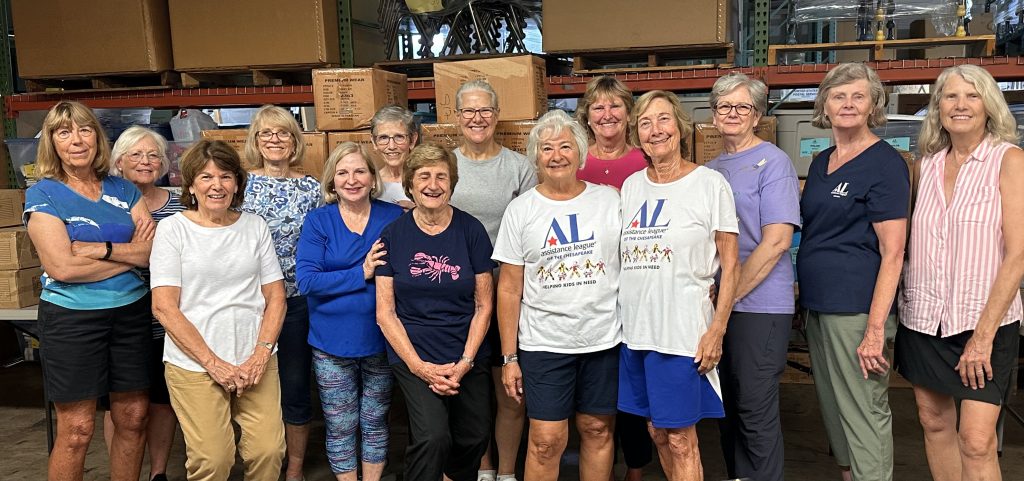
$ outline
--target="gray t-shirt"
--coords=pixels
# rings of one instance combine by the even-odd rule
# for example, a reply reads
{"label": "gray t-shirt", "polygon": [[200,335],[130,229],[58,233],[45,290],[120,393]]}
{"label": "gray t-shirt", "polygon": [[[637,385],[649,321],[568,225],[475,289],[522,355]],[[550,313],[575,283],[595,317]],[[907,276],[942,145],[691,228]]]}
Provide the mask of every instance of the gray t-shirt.
{"label": "gray t-shirt", "polygon": [[537,183],[536,168],[521,154],[503,147],[495,157],[479,161],[472,160],[462,154],[460,149],[454,149],[458,162],[458,181],[450,201],[452,205],[474,216],[484,225],[492,244],[496,239],[503,215],[509,203],[516,197],[534,187]]}

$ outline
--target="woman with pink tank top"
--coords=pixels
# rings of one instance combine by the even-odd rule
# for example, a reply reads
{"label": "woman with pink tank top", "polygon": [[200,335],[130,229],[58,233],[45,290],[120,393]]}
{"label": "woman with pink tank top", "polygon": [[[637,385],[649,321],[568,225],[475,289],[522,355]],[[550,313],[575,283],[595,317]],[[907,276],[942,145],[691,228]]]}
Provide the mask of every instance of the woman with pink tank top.
{"label": "woman with pink tank top", "polygon": [[[996,447],[996,422],[1012,382],[1011,371],[1017,360],[1022,303],[1018,290],[1024,271],[1024,190],[1024,153],[1017,145],[1016,124],[996,83],[987,71],[971,64],[947,68],[936,81],[919,141],[923,155],[911,225],[909,263],[900,304],[901,323],[896,338],[896,367],[913,385],[931,473],[937,479],[1001,479]],[[958,431],[957,403],[960,407]]]}

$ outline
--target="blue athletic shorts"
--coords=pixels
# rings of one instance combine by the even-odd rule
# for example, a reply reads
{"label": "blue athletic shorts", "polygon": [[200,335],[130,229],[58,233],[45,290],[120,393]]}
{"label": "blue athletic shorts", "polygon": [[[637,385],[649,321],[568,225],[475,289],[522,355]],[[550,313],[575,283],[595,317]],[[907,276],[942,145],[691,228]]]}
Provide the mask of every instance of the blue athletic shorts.
{"label": "blue athletic shorts", "polygon": [[722,399],[706,376],[698,374],[694,358],[641,350],[635,351],[623,345],[620,354],[618,409],[622,411],[651,419],[653,426],[659,428],[679,428],[692,426],[703,418],[724,418]]}
{"label": "blue athletic shorts", "polygon": [[619,361],[619,345],[602,351],[579,354],[566,354],[537,351],[519,351],[520,367],[523,373],[523,383],[527,416],[531,419],[547,421],[559,421],[568,419],[575,412],[596,415],[612,415],[616,413]]}

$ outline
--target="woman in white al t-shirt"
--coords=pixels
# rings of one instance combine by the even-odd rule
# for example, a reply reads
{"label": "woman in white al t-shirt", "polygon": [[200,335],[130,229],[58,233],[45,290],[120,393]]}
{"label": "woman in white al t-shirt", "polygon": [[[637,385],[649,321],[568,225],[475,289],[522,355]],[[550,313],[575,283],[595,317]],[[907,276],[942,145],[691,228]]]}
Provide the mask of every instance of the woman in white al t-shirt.
{"label": "woman in white al t-shirt", "polygon": [[[634,139],[649,159],[650,167],[627,178],[622,187],[621,275],[618,301],[623,330],[619,388],[619,410],[648,418],[663,467],[669,480],[703,480],[703,475],[695,426],[700,419],[724,416],[716,366],[722,354],[722,341],[732,307],[739,272],[738,253],[738,224],[731,187],[721,174],[688,161],[688,140],[693,126],[673,93],[652,90],[639,98],[630,117]],[[721,273],[716,306],[710,301],[709,292],[717,273]]]}
{"label": "woman in white al t-shirt", "polygon": [[613,461],[612,428],[616,411],[621,326],[616,309],[616,292],[618,288],[619,198],[614,189],[577,180],[576,175],[586,156],[587,138],[583,128],[560,109],[544,114],[528,136],[528,158],[534,161],[543,183],[512,200],[503,216],[492,259],[502,263],[498,287],[498,318],[503,356],[502,379],[507,395],[521,403],[524,398],[530,424],[525,479],[555,479],[558,475],[559,461],[568,438],[568,419],[574,415],[581,439],[580,479],[610,479]]}

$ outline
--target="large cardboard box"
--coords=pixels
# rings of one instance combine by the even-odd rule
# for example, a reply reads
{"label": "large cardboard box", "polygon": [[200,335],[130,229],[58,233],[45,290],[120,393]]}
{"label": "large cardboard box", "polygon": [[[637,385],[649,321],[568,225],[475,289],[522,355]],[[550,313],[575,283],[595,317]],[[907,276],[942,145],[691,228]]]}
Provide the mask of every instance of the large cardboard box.
{"label": "large cardboard box", "polygon": [[[326,160],[326,135],[321,132],[302,132],[302,139],[306,146],[306,152],[302,163],[295,169],[301,172],[314,177],[319,180],[323,169],[323,165]],[[244,148],[248,133],[248,129],[222,129],[218,130],[202,130],[202,137],[207,139],[224,141],[236,150],[241,158],[245,169],[249,170],[257,167],[247,163],[244,157]]]}
{"label": "large cardboard box", "polygon": [[40,260],[37,252],[29,237],[25,227],[18,226],[5,228],[0,229],[0,270],[15,270],[40,266]]}
{"label": "large cardboard box", "polygon": [[408,100],[406,75],[377,69],[364,68],[360,69],[318,69],[313,71],[313,95],[318,129],[323,131],[346,130],[357,130],[369,127],[371,119],[379,108],[389,105],[407,106]]}
{"label": "large cardboard box", "polygon": [[[639,48],[693,44],[730,42],[729,13],[730,0],[646,0],[642,2],[626,2],[619,0],[550,0],[543,2],[544,33],[543,38],[543,50],[547,53],[586,50]],[[611,33],[601,32],[601,25],[614,25]]]}
{"label": "large cardboard box", "polygon": [[433,69],[438,123],[457,123],[456,100],[455,95],[460,86],[467,81],[477,79],[487,80],[494,89],[498,96],[501,120],[532,120],[537,118],[548,110],[546,85],[547,81],[545,61],[541,57],[529,56],[511,56],[498,58],[435,63]]}
{"label": "large cardboard box", "polygon": [[164,0],[107,0],[96,2],[83,2],[79,0],[13,0],[11,4],[15,34],[19,75],[24,78],[49,78],[78,75],[159,72],[172,70],[170,27],[168,19],[168,2]]}
{"label": "large cardboard box", "polygon": [[[509,149],[525,155],[529,133],[537,122],[533,120],[525,121],[500,121],[496,127],[494,137],[499,144]],[[440,123],[436,124],[421,124],[420,143],[432,142],[451,150],[459,146],[463,140],[457,124]]]}
{"label": "large cardboard box", "polygon": [[341,132],[331,132],[327,133],[327,157],[341,144],[345,142],[354,142],[363,146],[369,154],[371,161],[378,170],[383,167],[383,159],[374,148],[372,139],[372,135],[369,129],[363,129],[365,130]]}
{"label": "large cardboard box", "polygon": [[39,266],[25,269],[9,271],[0,271],[0,309],[17,309],[38,304],[42,288],[40,278],[43,272]]}
{"label": "large cardboard box", "polygon": [[20,189],[0,189],[0,227],[18,226],[22,225],[22,216],[24,209],[25,195],[25,191]]}
{"label": "large cardboard box", "polygon": [[[699,165],[703,165],[719,156],[723,150],[723,139],[721,133],[709,122],[699,122],[694,125],[693,160]],[[754,134],[761,139],[774,144],[776,140],[776,118],[770,116],[762,118],[754,128]]]}
{"label": "large cardboard box", "polygon": [[[276,0],[171,0],[169,9],[175,70],[245,69],[260,67],[336,64],[340,63],[337,2],[317,0],[294,0],[283,2]],[[107,25],[116,16],[95,25]],[[104,32],[112,29],[98,29]]]}

